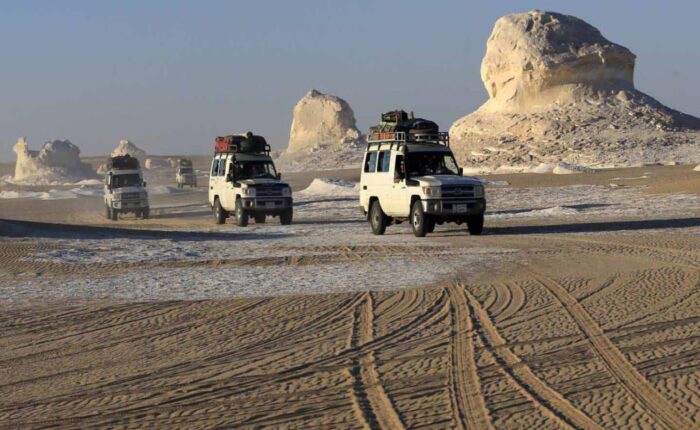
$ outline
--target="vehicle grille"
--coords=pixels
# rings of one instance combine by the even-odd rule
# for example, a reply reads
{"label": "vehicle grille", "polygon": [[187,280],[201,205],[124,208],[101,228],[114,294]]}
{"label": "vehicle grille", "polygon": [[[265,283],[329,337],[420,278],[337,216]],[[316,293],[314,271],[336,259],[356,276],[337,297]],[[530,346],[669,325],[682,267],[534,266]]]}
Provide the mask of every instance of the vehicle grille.
{"label": "vehicle grille", "polygon": [[140,200],[140,193],[138,192],[131,192],[129,193],[123,193],[122,196],[122,200],[125,201],[136,201]]}
{"label": "vehicle grille", "polygon": [[282,188],[278,187],[256,187],[256,196],[259,197],[281,197],[282,195]]}
{"label": "vehicle grille", "polygon": [[467,198],[474,198],[474,186],[470,185],[462,185],[460,186],[442,186],[442,198],[458,198],[462,199]]}

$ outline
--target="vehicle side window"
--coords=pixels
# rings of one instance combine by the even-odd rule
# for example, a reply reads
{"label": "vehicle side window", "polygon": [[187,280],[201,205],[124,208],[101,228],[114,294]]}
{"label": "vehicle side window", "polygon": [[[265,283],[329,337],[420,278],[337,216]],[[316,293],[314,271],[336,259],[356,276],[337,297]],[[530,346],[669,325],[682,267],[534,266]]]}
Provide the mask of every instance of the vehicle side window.
{"label": "vehicle side window", "polygon": [[404,156],[403,155],[399,155],[397,154],[394,165],[394,177],[396,178],[400,178],[404,176],[405,174]]}
{"label": "vehicle side window", "polygon": [[211,173],[210,176],[213,177],[218,175],[218,168],[219,158],[214,158],[214,159],[212,163]]}
{"label": "vehicle side window", "polygon": [[375,152],[369,152],[366,157],[364,169],[364,172],[371,173],[375,172],[376,168],[377,154],[379,153]]}
{"label": "vehicle side window", "polygon": [[378,156],[377,171],[378,172],[389,172],[390,168],[390,164],[391,152],[389,151],[381,151]]}

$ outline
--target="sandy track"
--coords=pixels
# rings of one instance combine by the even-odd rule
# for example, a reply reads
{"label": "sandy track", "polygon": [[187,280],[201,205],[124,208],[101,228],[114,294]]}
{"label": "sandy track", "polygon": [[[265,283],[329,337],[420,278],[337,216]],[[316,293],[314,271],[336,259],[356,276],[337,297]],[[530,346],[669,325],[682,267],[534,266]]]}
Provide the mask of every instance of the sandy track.
{"label": "sandy track", "polygon": [[632,364],[628,361],[624,355],[609,339],[598,325],[578,302],[559,284],[551,279],[540,275],[536,275],[538,280],[553,294],[576,322],[608,369],[632,397],[636,399],[644,409],[662,425],[668,429],[696,428],[693,422],[682,415],[668,400],[658,393]]}

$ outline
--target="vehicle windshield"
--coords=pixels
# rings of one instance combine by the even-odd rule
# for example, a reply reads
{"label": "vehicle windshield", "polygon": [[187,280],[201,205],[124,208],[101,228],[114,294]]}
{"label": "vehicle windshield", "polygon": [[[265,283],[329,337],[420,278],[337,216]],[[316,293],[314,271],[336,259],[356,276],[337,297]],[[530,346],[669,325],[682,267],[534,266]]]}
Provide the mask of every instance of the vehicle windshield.
{"label": "vehicle windshield", "polygon": [[118,188],[136,186],[140,186],[142,182],[141,178],[139,174],[124,174],[120,175],[112,175],[112,188]]}
{"label": "vehicle windshield", "polygon": [[459,169],[453,155],[448,152],[409,152],[407,156],[407,171],[409,176],[445,175],[459,175]]}
{"label": "vehicle windshield", "polygon": [[235,176],[237,180],[264,178],[270,178],[275,179],[277,175],[274,165],[271,161],[237,161],[235,165]]}
{"label": "vehicle windshield", "polygon": [[189,174],[193,172],[193,169],[190,167],[183,167],[179,169],[179,170],[181,174]]}

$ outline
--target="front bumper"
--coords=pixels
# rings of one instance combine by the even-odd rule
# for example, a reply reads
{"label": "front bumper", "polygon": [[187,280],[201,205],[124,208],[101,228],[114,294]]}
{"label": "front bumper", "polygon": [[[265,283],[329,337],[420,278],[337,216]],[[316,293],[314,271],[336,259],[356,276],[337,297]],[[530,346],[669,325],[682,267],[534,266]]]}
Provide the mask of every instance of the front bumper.
{"label": "front bumper", "polygon": [[147,200],[137,200],[133,201],[112,201],[112,207],[121,211],[122,212],[127,212],[140,210],[148,208],[149,204]]}
{"label": "front bumper", "polygon": [[440,216],[449,216],[472,215],[481,214],[486,211],[486,200],[482,198],[477,199],[471,198],[469,199],[426,199],[422,200],[423,209],[425,213]]}
{"label": "front bumper", "polygon": [[292,208],[293,202],[292,197],[265,197],[263,198],[253,197],[241,198],[244,209],[248,212],[256,213],[273,214],[279,213]]}

